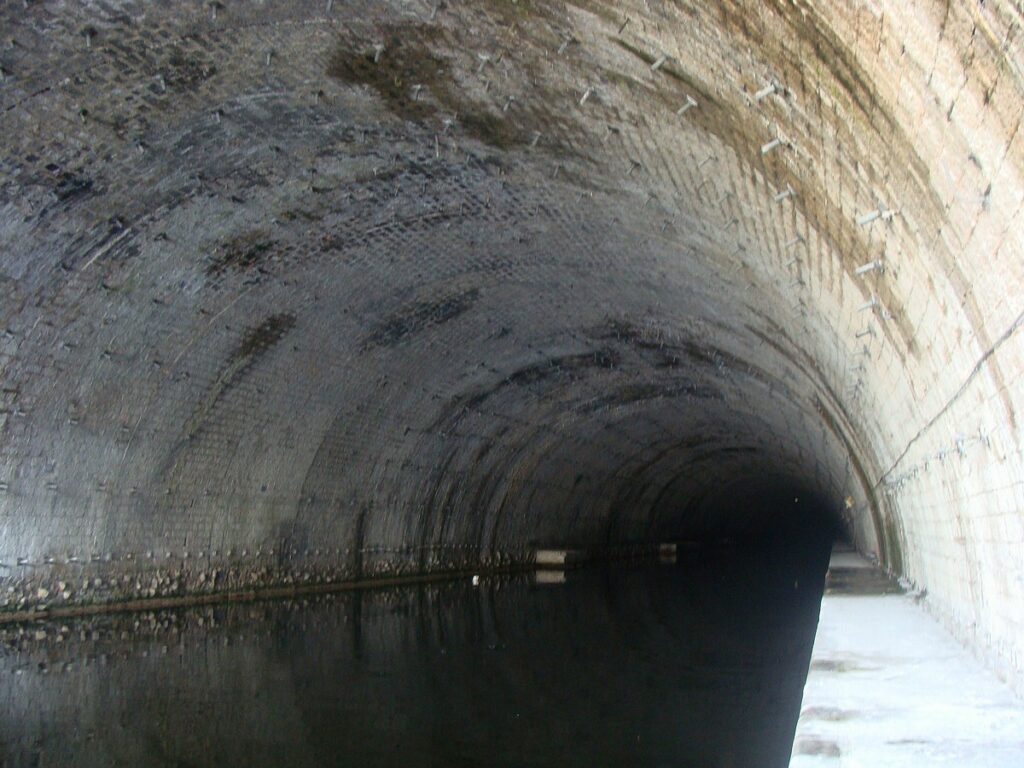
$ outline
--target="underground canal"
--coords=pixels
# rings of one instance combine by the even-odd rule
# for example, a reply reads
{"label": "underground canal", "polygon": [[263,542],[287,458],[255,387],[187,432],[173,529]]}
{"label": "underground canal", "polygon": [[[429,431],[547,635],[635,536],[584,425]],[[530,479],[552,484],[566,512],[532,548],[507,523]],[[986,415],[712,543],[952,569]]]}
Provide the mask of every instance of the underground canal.
{"label": "underground canal", "polygon": [[1024,37],[1018,1],[500,0],[77,2],[27,1],[0,5],[0,669],[0,764],[468,764],[1019,765],[1024,755],[1024,464],[1021,451],[1024,297]]}
{"label": "underground canal", "polygon": [[[11,765],[100,765],[306,765],[448,766],[787,765],[812,643],[826,557],[730,548],[699,548],[677,554],[675,560],[487,577],[474,587],[470,579],[264,602],[83,618],[33,625],[1,669],[8,679],[30,678],[9,707],[0,737]],[[62,636],[60,644],[34,637],[38,628]]]}

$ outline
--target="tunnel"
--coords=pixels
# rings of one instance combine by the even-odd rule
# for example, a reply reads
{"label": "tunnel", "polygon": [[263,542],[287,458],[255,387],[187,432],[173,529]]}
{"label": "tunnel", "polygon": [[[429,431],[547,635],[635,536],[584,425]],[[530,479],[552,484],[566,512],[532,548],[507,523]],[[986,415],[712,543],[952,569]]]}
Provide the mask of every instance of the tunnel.
{"label": "tunnel", "polygon": [[3,4],[0,49],[0,610],[7,616],[307,586],[514,569],[553,549],[599,558],[654,551],[665,541],[770,541],[832,531],[921,594],[929,610],[991,669],[1018,687],[1024,677],[1024,474],[1021,457],[1024,355],[1024,182],[1024,53],[1019,2],[767,0],[464,0],[25,3]]}

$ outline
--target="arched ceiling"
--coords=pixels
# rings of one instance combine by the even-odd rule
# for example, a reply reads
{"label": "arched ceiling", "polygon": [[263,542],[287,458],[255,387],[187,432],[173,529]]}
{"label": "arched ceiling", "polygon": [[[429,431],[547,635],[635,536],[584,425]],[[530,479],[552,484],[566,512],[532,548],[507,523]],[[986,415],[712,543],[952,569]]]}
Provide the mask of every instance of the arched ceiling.
{"label": "arched ceiling", "polygon": [[1,24],[0,349],[0,556],[13,608],[516,562],[547,546],[600,550],[696,536],[745,534],[779,523],[742,493],[753,482],[784,482],[824,500],[862,548],[929,590],[937,612],[1013,674],[1020,674],[1024,608],[1012,598],[1024,578],[1020,436],[1022,287],[1021,10],[1016,2],[631,2],[112,2],[7,4]]}

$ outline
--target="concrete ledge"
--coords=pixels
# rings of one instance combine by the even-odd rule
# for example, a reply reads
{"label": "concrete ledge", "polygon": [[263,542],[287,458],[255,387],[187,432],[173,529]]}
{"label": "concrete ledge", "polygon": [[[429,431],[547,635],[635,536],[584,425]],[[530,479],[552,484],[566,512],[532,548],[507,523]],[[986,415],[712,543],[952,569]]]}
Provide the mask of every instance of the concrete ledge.
{"label": "concrete ledge", "polygon": [[589,559],[583,551],[576,550],[546,549],[536,550],[535,557],[535,564],[538,568],[561,569],[578,565]]}
{"label": "concrete ledge", "polygon": [[1015,698],[1010,688],[988,671],[908,595],[879,588],[890,581],[882,572],[847,555],[837,561],[842,567],[830,569],[830,581],[842,581],[843,589],[825,591],[789,768],[836,766],[919,766],[941,765],[1006,767],[1024,765],[1024,703]]}
{"label": "concrete ledge", "polygon": [[656,544],[628,545],[598,550],[564,549],[548,548],[535,550],[534,563],[538,568],[549,569],[563,569],[577,567],[589,562],[634,559],[644,559],[657,558],[664,563],[675,563],[679,546],[673,542]]}

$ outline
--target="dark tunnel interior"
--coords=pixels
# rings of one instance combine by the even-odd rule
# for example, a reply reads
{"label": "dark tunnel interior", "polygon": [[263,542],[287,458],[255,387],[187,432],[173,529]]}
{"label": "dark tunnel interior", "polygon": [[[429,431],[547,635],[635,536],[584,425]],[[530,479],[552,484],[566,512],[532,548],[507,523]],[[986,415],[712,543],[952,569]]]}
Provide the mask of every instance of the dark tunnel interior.
{"label": "dark tunnel interior", "polygon": [[[842,540],[886,579],[913,590],[932,615],[1006,680],[1024,680],[1024,463],[1022,459],[1024,242],[1024,15],[1019,0],[823,2],[815,0],[326,0],[0,3],[0,629],[13,651],[1,663],[34,675],[44,711],[61,688],[38,670],[67,632],[37,622],[80,620],[83,654],[130,621],[120,610],[151,611],[154,637],[198,627],[207,603],[242,601],[215,611],[275,671],[294,653],[314,659],[334,640],[293,632],[263,598],[287,596],[346,635],[335,662],[340,675],[360,652],[355,603],[382,617],[378,647],[402,660],[409,636],[430,656],[501,595],[526,594],[501,622],[551,624],[524,652],[561,643],[557,615],[534,617],[530,598],[560,599],[527,576],[537,565],[617,562],[639,595],[577,573],[589,632],[612,641],[616,614],[656,593],[640,626],[674,637],[696,632],[693,668],[729,649],[726,630],[680,627],[697,588],[721,580],[724,612],[744,589],[812,627],[815,599],[791,569],[824,569],[831,543]],[[230,683],[226,706],[245,698],[245,652],[216,650],[200,631],[178,649]],[[424,607],[476,577],[494,593],[450,600],[435,623]],[[100,701],[108,680],[90,667],[67,684]],[[203,694],[154,660],[152,674],[190,701]],[[309,728],[297,674],[281,672],[296,701],[288,727]],[[644,655],[665,649],[666,637],[623,661],[660,686]],[[812,636],[795,630],[784,663],[798,670]],[[766,660],[738,645],[725,675]],[[674,571],[645,570],[674,546],[681,556]],[[128,763],[145,745],[119,736],[113,748]],[[584,676],[568,639],[566,687]],[[139,655],[175,644],[140,638]],[[399,580],[417,584],[413,597],[388,591]],[[417,703],[416,739],[432,713]],[[257,630],[240,628],[251,600]],[[368,689],[376,670],[351,670]]]}

